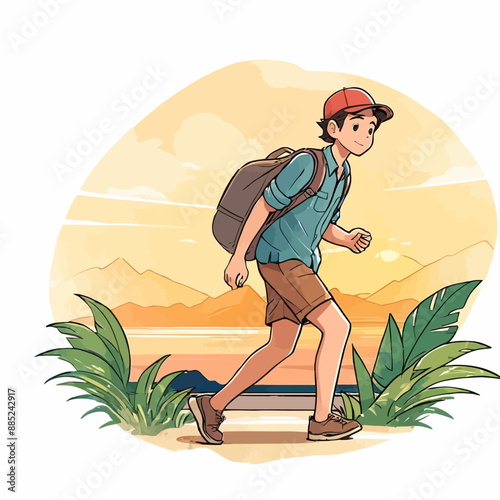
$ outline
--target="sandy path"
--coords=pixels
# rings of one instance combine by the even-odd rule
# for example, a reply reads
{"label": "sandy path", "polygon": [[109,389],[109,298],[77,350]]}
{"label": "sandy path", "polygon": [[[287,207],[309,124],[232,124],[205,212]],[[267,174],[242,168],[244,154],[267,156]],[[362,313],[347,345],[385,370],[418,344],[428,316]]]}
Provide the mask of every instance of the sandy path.
{"label": "sandy path", "polygon": [[209,445],[200,437],[195,423],[189,424],[177,429],[170,429],[156,436],[137,436],[148,442],[173,451],[189,450],[203,447],[210,449],[231,461],[256,464],[282,459],[305,456],[341,454],[371,447],[397,437],[402,433],[412,432],[413,427],[402,427],[396,428],[386,427],[364,426],[363,430],[348,439],[326,442],[314,442],[306,440],[309,411],[242,411],[234,410],[225,412],[226,420],[220,428],[224,435],[224,443],[220,445]]}

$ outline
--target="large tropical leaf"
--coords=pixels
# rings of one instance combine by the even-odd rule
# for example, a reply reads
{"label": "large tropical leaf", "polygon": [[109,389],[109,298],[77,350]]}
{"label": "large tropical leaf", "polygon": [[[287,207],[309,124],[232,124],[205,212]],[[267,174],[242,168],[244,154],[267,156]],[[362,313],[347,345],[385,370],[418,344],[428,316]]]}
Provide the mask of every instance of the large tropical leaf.
{"label": "large tropical leaf", "polygon": [[411,405],[407,408],[400,410],[388,419],[387,425],[391,425],[393,421],[399,420],[406,415],[414,411],[412,410],[417,410],[421,413],[426,409],[430,407],[430,405],[454,399],[453,396],[443,396],[441,397],[427,398],[421,402]]}
{"label": "large tropical leaf", "polygon": [[166,392],[173,380],[183,373],[186,373],[186,370],[179,371],[173,372],[162,377],[154,387],[151,396],[150,400],[149,405],[153,414],[156,415],[158,411],[159,407]]}
{"label": "large tropical leaf", "polygon": [[467,341],[458,341],[456,342],[451,342],[437,347],[420,358],[414,365],[412,369],[417,374],[423,371],[428,371],[447,364],[470,352],[491,348],[487,345],[479,342]]}
{"label": "large tropical leaf", "polygon": [[117,349],[107,339],[102,337],[97,333],[85,325],[73,322],[63,322],[59,323],[53,323],[46,326],[53,327],[58,329],[60,333],[68,336],[68,341],[74,348],[88,351],[101,356],[106,359],[123,380],[125,369],[121,356]]}
{"label": "large tropical leaf", "polygon": [[[79,400],[81,399],[90,400],[107,405],[108,403],[104,398],[91,394],[79,394],[81,395],[74,396],[67,399],[67,402],[74,400]],[[84,386],[85,386],[85,382],[74,382],[70,385],[73,387],[80,388],[80,389],[85,391],[85,387],[79,387],[80,384]],[[60,384],[57,385],[66,385],[62,383]]]}
{"label": "large tropical leaf", "polygon": [[404,364],[404,370],[422,356],[436,347],[451,341],[458,328],[457,323],[459,315],[459,310],[463,308],[473,290],[480,284],[480,280],[466,282],[450,285],[439,290],[420,303],[410,314],[404,324],[402,336],[403,340]]}
{"label": "large tropical leaf", "polygon": [[471,351],[488,348],[485,344],[473,342],[452,342],[438,347],[428,353],[392,381],[377,397],[374,402],[364,415],[364,423],[370,423],[384,425],[394,417],[397,412],[402,410],[412,398],[416,398],[420,392],[438,383],[461,378],[478,377],[500,378],[495,373],[475,367],[470,367],[458,365],[446,366],[450,362]]}
{"label": "large tropical leaf", "polygon": [[115,346],[106,338],[99,336],[105,345],[107,349],[110,354],[110,360],[113,359],[112,364],[119,369],[118,370],[121,374],[122,381],[124,386],[127,385],[130,373],[127,369],[124,363],[123,358],[121,354]]}
{"label": "large tropical leaf", "polygon": [[157,425],[167,420],[167,411],[172,402],[174,401],[178,394],[176,391],[168,391],[162,401],[158,408],[157,414],[154,418],[152,424]]}
{"label": "large tropical leaf", "polygon": [[109,363],[105,358],[91,352],[74,348],[58,348],[41,353],[36,356],[58,356],[60,360],[70,363],[77,371],[94,373],[110,380],[118,387],[124,389],[121,377]]}
{"label": "large tropical leaf", "polygon": [[[401,401],[404,396],[407,400],[423,388],[413,390],[418,381],[426,374],[450,362],[475,349],[481,349],[489,347],[484,344],[472,342],[452,342],[441,346],[428,353],[418,361],[408,368],[400,375],[393,380],[378,396],[375,401],[375,405],[384,404],[388,402]],[[433,360],[432,364],[428,361]]]}
{"label": "large tropical leaf", "polygon": [[407,394],[414,395],[420,392],[421,390],[426,389],[440,382],[445,382],[462,378],[474,378],[478,377],[491,378],[500,378],[498,374],[478,367],[465,365],[449,365],[439,367],[429,372],[418,378],[418,379],[409,392],[405,394],[404,403],[408,400]]}
{"label": "large tropical leaf", "polygon": [[[445,344],[434,349],[425,355],[408,369],[409,380],[403,393],[396,399],[400,406],[414,396],[424,388],[424,384],[429,381],[428,376],[438,368],[442,367],[468,353],[474,351],[489,348],[487,345],[476,342],[458,341]],[[432,384],[425,386],[428,387],[440,381],[436,380]]]}
{"label": "large tropical leaf", "polygon": [[[477,377],[496,378],[500,378],[500,376],[490,371],[473,366],[459,365],[453,365],[439,367],[432,371],[418,377],[415,383],[410,385],[410,390],[401,392],[398,399],[386,394],[385,399],[378,398],[371,407],[364,413],[366,418],[363,423],[371,423],[385,425],[390,422],[397,412],[403,409],[409,400],[409,395],[416,395],[421,391],[430,387],[438,383],[456,379]],[[425,406],[429,403],[424,400],[421,404]],[[420,407],[416,404],[414,408]]]}
{"label": "large tropical leaf", "polygon": [[469,390],[452,387],[446,387],[440,386],[426,389],[421,391],[415,396],[410,399],[400,407],[394,404],[394,411],[389,418],[388,423],[400,417],[401,415],[410,411],[417,407],[420,409],[427,407],[446,400],[454,399],[453,395],[458,394],[468,394],[477,395],[477,393]]}
{"label": "large tropical leaf", "polygon": [[176,427],[180,427],[184,425],[195,421],[193,414],[189,411],[188,411],[184,413],[180,413],[179,416],[178,420],[176,423]]}
{"label": "large tropical leaf", "polygon": [[140,433],[142,434],[147,433],[146,430],[150,427],[152,422],[151,415],[149,410],[144,410],[144,409],[141,404],[137,404],[136,409],[137,407],[137,414],[139,417],[139,423]]}
{"label": "large tropical leaf", "polygon": [[84,417],[94,413],[102,412],[107,414],[111,419],[113,424],[125,423],[121,417],[107,406],[103,405],[101,405],[93,408],[82,415],[81,419],[85,418]]}
{"label": "large tropical leaf", "polygon": [[430,415],[440,415],[451,419],[453,418],[450,414],[443,410],[434,406],[437,402],[432,403],[423,404],[412,409],[400,415],[386,424],[384,425],[395,426],[419,426],[431,429],[429,425],[422,423],[422,420],[426,418]]}
{"label": "large tropical leaf", "polygon": [[422,390],[412,397],[407,400],[403,406],[395,412],[397,414],[404,411],[407,411],[417,405],[425,402],[426,403],[448,396],[458,394],[465,394],[478,395],[478,393],[470,390],[452,387],[437,386],[439,387],[433,387]]}
{"label": "large tropical leaf", "polygon": [[[138,421],[137,415],[131,411],[128,407],[122,405],[115,396],[109,394],[109,392],[87,382],[80,382],[68,381],[57,384],[60,386],[66,386],[78,388],[88,393],[89,397],[85,399],[92,399],[107,406],[121,416],[122,419],[130,424],[130,425],[135,426]],[[70,399],[84,399],[84,394]]]}
{"label": "large tropical leaf", "polygon": [[[167,420],[171,420],[174,415],[178,406],[180,406],[179,411],[181,410],[194,387],[192,387],[184,390],[172,393],[162,404],[159,410],[157,415],[151,424],[155,425],[159,424]],[[174,426],[172,423],[172,427]]]}
{"label": "large tropical leaf", "polygon": [[344,405],[344,409],[343,413],[346,418],[351,419],[357,419],[361,412],[361,407],[358,399],[353,394],[349,393],[341,392],[341,396],[343,400]]}
{"label": "large tropical leaf", "polygon": [[148,410],[150,406],[149,403],[151,398],[152,386],[160,368],[163,363],[171,354],[168,354],[163,356],[148,367],[144,371],[139,377],[136,388],[135,404],[136,408],[140,405],[144,409]]}
{"label": "large tropical leaf", "polygon": [[[79,386],[92,394],[97,392],[97,395],[104,398],[111,403],[115,403],[117,407],[126,412],[133,413],[134,410],[129,401],[126,394],[118,387],[109,380],[97,374],[79,371],[61,373],[50,378],[46,382],[46,383],[52,380],[65,377],[71,377],[86,382],[86,386]],[[94,392],[88,390],[89,386],[93,388]],[[71,385],[67,383],[64,385]]]}
{"label": "large tropical leaf", "polygon": [[403,346],[401,334],[392,314],[390,314],[382,340],[379,349],[374,366],[372,375],[374,384],[382,390],[397,376],[403,371]]}
{"label": "large tropical leaf", "polygon": [[133,408],[134,407],[135,409],[135,401],[136,393],[135,391],[136,383],[129,382],[126,387],[126,393],[129,400]]}
{"label": "large tropical leaf", "polygon": [[122,375],[124,384],[126,384],[130,375],[130,366],[131,362],[129,345],[125,334],[119,322],[110,309],[99,302],[87,296],[76,294],[88,305],[92,312],[94,319],[96,331],[100,336],[107,340],[117,349],[120,354],[123,365],[123,371]]}
{"label": "large tropical leaf", "polygon": [[182,391],[180,391],[180,393],[184,393],[181,399],[179,400],[174,408],[173,415],[172,413],[171,419],[175,427],[179,427],[179,416],[181,415],[181,411],[184,407],[189,398],[194,387],[192,387]]}
{"label": "large tropical leaf", "polygon": [[355,374],[359,392],[361,408],[361,411],[364,412],[371,406],[375,398],[371,377],[367,369],[353,345],[352,349]]}

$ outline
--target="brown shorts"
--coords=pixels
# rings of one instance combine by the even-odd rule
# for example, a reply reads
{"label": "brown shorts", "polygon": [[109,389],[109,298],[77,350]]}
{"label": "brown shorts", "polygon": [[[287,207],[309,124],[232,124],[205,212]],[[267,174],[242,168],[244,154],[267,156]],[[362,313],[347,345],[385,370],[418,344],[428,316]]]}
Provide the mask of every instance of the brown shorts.
{"label": "brown shorts", "polygon": [[317,274],[299,260],[294,259],[279,263],[269,263],[265,264],[257,262],[259,271],[265,282],[267,298],[267,303],[265,323],[270,326],[274,321],[286,318],[296,323],[303,324],[309,323],[305,318],[315,307],[328,300],[333,300],[332,296]]}

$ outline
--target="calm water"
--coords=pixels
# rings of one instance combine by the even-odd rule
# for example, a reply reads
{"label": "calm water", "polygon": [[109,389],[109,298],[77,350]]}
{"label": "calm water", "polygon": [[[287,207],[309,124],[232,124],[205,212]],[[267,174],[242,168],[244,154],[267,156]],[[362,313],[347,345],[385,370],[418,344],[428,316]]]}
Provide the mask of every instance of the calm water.
{"label": "calm water", "polygon": [[[269,328],[213,328],[129,328],[125,330],[130,344],[132,359],[132,380],[136,380],[141,372],[150,364],[161,356],[168,354],[172,355],[164,362],[160,375],[179,370],[198,370],[207,380],[214,380],[222,384],[227,382],[250,354],[269,341]],[[312,326],[304,326],[293,354],[260,380],[256,385],[290,386],[314,386],[314,362],[321,334]],[[356,383],[352,362],[352,346],[353,344],[370,371],[372,368],[384,329],[383,325],[377,326],[353,325],[344,356],[338,383],[347,386],[351,386]]]}

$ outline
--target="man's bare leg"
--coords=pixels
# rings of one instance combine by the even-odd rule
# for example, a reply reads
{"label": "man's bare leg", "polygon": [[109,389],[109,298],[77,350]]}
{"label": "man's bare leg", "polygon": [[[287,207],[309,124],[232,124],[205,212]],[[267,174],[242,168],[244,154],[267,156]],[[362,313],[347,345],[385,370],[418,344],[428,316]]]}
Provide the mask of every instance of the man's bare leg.
{"label": "man's bare leg", "polygon": [[271,329],[271,333],[269,342],[253,353],[247,359],[227,384],[209,400],[212,407],[218,410],[222,410],[235,398],[245,390],[262,378],[270,371],[293,352],[301,330],[302,325],[293,322],[287,319],[284,319],[273,322]]}
{"label": "man's bare leg", "polygon": [[333,400],[341,363],[351,326],[346,317],[334,301],[330,300],[316,307],[306,318],[319,329],[322,335],[315,362],[315,379],[317,392],[314,417],[316,421],[324,421],[332,410]]}

